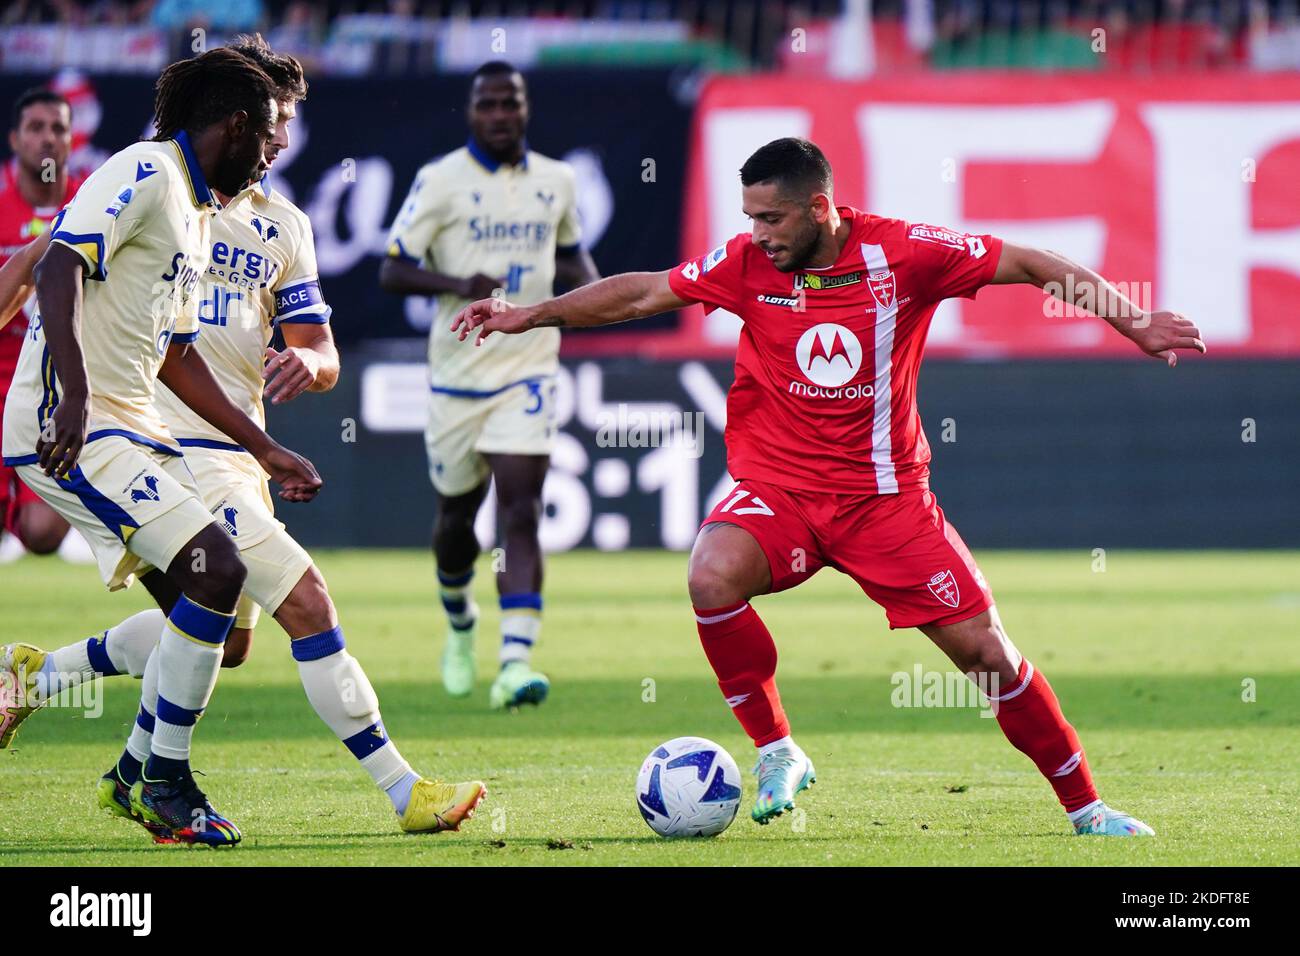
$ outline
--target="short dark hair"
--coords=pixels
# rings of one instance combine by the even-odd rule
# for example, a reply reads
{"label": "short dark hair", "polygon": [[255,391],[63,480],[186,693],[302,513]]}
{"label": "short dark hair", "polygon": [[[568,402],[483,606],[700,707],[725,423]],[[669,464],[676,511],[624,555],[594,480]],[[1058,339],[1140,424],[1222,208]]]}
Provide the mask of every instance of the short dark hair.
{"label": "short dark hair", "polygon": [[523,73],[511,63],[501,60],[487,61],[478,67],[472,74],[470,79],[471,87],[479,78],[488,77],[519,75],[523,79]]}
{"label": "short dark hair", "polygon": [[254,61],[266,72],[276,87],[276,97],[279,102],[300,102],[306,98],[308,89],[302,64],[298,59],[290,55],[276,53],[259,32],[249,34],[240,34],[233,38],[227,46]]}
{"label": "short dark hair", "polygon": [[270,101],[276,98],[275,84],[254,60],[228,47],[218,47],[193,58],[172,63],[162,72],[156,84],[155,108],[156,140],[175,138],[182,131],[197,132],[242,110],[257,122],[269,123],[272,116]]}
{"label": "short dark hair", "polygon": [[44,87],[35,87],[24,91],[15,102],[12,110],[11,123],[11,130],[17,130],[22,122],[22,114],[29,106],[40,103],[52,103],[66,106],[71,113],[71,104],[65,96],[51,89]]}
{"label": "short dark hair", "polygon": [[768,182],[775,183],[784,195],[796,190],[809,192],[831,192],[833,185],[831,166],[818,146],[807,139],[787,137],[769,142],[753,153],[740,169],[741,185],[748,186]]}

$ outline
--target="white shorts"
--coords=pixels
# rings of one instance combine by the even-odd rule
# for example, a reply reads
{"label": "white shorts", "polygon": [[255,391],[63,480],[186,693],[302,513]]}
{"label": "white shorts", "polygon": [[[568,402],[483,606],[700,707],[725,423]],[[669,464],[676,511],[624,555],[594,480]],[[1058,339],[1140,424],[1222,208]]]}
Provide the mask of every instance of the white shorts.
{"label": "white shorts", "polygon": [[485,482],[491,473],[484,454],[551,455],[555,440],[555,383],[553,377],[521,382],[480,398],[434,391],[430,396],[428,423],[425,436],[431,482],[439,494],[448,497],[466,494]]}
{"label": "white shorts", "polygon": [[274,502],[267,483],[267,476],[250,453],[189,445],[185,449],[185,459],[194,475],[200,497],[211,516],[235,541],[248,572],[244,592],[237,607],[235,627],[253,629],[263,608],[273,615],[313,563],[311,557],[288,533],[274,515]]}
{"label": "white shorts", "polygon": [[44,474],[38,465],[21,465],[16,468],[23,481],[86,538],[96,558],[103,581],[112,591],[131,586],[135,577],[155,567],[165,571],[187,543],[212,522],[212,516],[200,500],[195,482],[184,458],[131,442],[125,437],[114,435],[85,444],[76,466],[67,478],[57,480]]}

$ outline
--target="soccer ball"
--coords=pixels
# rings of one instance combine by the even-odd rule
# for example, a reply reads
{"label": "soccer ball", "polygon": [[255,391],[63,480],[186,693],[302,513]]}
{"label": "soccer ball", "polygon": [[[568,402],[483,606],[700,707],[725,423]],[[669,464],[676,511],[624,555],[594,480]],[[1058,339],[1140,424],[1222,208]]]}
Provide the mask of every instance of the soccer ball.
{"label": "soccer ball", "polygon": [[654,749],[642,764],[637,783],[637,806],[646,822],[656,833],[666,837],[695,836],[714,836],[724,831],[735,817],[741,800],[741,777],[736,763],[727,751],[709,739],[686,736],[673,739]]}

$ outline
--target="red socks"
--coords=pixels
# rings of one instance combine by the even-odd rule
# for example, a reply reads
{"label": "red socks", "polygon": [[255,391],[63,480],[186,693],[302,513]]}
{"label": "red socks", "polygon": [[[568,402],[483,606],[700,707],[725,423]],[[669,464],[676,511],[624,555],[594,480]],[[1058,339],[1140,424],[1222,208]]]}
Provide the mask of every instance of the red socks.
{"label": "red socks", "polygon": [[747,601],[730,607],[710,609],[694,608],[702,647],[718,679],[720,689],[744,729],[758,747],[789,735],[790,730],[774,679],[777,661],[776,647],[767,628]]}
{"label": "red socks", "polygon": [[[768,630],[748,601],[728,607],[708,609],[694,608],[702,647],[717,677],[721,691],[747,734],[759,747],[789,735],[790,729],[775,682],[777,650]],[[1029,757],[1049,782],[1067,812],[1077,811],[1098,799],[1078,735],[1064,717],[1057,698],[1044,675],[1023,659],[1016,684],[995,700],[997,721],[1011,744]]]}
{"label": "red socks", "polygon": [[1011,744],[1031,759],[1053,788],[1067,812],[1077,811],[1098,799],[1081,743],[1074,729],[1063,716],[1058,700],[1046,678],[1023,658],[1016,684],[994,700],[998,722]]}

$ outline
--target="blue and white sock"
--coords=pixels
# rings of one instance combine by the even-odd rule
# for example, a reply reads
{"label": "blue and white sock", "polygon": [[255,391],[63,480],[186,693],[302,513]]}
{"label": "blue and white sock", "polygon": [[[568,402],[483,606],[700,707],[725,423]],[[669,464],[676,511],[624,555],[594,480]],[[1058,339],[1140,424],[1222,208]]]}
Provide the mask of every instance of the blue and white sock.
{"label": "blue and white sock", "polygon": [[69,688],[98,677],[109,677],[127,674],[136,677],[142,676],[148,659],[159,639],[166,618],[159,609],[141,612],[100,634],[47,653],[41,672],[36,679],[36,693],[40,699],[48,699]]}
{"label": "blue and white sock", "polygon": [[189,772],[189,757],[195,723],[206,707],[216,683],[223,655],[223,646],[236,618],[234,612],[224,613],[205,608],[182,595],[171,611],[159,642],[157,701],[150,756],[145,772],[149,780],[174,779]]}
{"label": "blue and white sock", "polygon": [[150,757],[153,732],[156,726],[156,714],[158,703],[159,652],[156,647],[146,663],[141,691],[141,702],[123,753],[117,765],[118,773],[124,783],[132,785],[139,779],[144,764]]}
{"label": "blue and white sock", "polygon": [[542,598],[539,592],[524,592],[500,596],[502,642],[499,659],[502,666],[517,661],[528,662],[534,645],[540,637],[541,626]]}
{"label": "blue and white sock", "polygon": [[452,627],[457,630],[467,630],[473,627],[478,618],[478,608],[472,597],[472,583],[475,569],[471,566],[468,570],[454,574],[438,569],[439,595]]}
{"label": "blue and white sock", "polygon": [[413,786],[419,779],[388,737],[380,716],[377,697],[359,662],[347,652],[341,626],[328,631],[292,640],[291,647],[307,697],[318,715],[338,737],[389,798],[398,816],[405,813]]}

